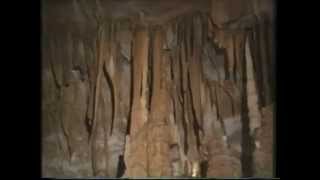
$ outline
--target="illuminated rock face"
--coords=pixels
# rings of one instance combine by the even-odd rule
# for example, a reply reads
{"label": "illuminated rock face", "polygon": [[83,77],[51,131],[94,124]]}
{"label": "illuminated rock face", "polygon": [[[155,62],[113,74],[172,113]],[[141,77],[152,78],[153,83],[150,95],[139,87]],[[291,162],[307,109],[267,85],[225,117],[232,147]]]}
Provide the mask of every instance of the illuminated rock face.
{"label": "illuminated rock face", "polygon": [[238,2],[224,0],[186,1],[174,0],[163,3],[159,1],[110,1],[67,1],[47,1],[43,2],[42,85],[42,172],[44,177],[183,177],[248,177],[252,176],[273,177],[273,156],[274,88],[273,82],[274,62],[272,55],[273,20],[269,0],[255,1],[242,0]]}

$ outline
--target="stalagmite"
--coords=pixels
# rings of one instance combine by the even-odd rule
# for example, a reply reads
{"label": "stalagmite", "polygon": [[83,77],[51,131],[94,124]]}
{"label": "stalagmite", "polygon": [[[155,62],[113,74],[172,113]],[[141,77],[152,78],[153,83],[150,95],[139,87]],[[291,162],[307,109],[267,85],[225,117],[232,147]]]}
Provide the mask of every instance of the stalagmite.
{"label": "stalagmite", "polygon": [[273,171],[274,165],[273,160],[273,156],[272,154],[274,145],[273,140],[273,136],[274,136],[272,128],[273,128],[273,121],[274,114],[273,109],[273,105],[268,105],[270,106],[267,106],[262,109],[262,113],[261,128],[259,129],[254,137],[255,139],[255,146],[254,159],[254,175],[258,177],[269,177],[273,175]]}

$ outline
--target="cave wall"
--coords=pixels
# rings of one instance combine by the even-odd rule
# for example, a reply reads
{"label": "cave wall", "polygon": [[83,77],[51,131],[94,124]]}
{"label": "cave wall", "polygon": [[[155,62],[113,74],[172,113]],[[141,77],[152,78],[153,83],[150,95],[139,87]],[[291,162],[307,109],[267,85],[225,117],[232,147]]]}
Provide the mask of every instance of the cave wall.
{"label": "cave wall", "polygon": [[58,1],[48,0],[42,2],[42,168],[42,177],[155,177],[173,176],[222,177],[272,177],[274,172],[273,156],[274,107],[275,103],[274,84],[275,79],[274,38],[274,6],[272,0],[215,0],[198,2],[194,1],[154,1],[153,4],[144,0],[126,0],[127,4],[112,0],[104,1]]}

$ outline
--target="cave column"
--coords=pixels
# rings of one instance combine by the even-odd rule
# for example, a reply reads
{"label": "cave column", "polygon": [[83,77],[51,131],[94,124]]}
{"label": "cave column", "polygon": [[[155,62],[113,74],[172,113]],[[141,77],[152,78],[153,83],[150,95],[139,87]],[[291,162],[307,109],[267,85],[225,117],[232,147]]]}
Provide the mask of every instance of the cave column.
{"label": "cave column", "polygon": [[148,176],[147,172],[146,145],[146,126],[144,126],[147,121],[148,117],[148,113],[146,105],[147,99],[147,74],[148,60],[149,38],[148,30],[144,27],[137,27],[134,35],[133,44],[133,101],[131,113],[130,133],[130,137],[131,138],[127,137],[127,142],[125,158],[127,169],[126,176],[133,177],[139,177]]}
{"label": "cave column", "polygon": [[153,73],[152,86],[153,84],[152,93],[150,119],[148,123],[148,154],[149,176],[171,176],[169,154],[169,142],[170,138],[169,125],[169,109],[170,105],[169,90],[169,82],[170,74],[169,70],[170,66],[169,59],[169,53],[162,49],[163,45],[164,33],[160,27],[156,27],[154,40],[153,51]]}

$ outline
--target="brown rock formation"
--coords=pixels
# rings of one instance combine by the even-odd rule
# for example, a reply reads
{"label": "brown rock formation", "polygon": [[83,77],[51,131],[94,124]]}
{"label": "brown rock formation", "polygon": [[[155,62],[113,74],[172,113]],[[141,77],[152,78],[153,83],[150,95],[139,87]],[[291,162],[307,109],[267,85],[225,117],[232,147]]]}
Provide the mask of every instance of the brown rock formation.
{"label": "brown rock formation", "polygon": [[151,1],[144,0],[102,1],[56,1],[48,0],[43,3],[42,72],[42,171],[44,177],[179,177],[245,177],[258,176],[269,177],[273,176],[273,153],[274,89],[273,29],[272,4],[270,0],[205,0],[200,2],[191,0]]}

